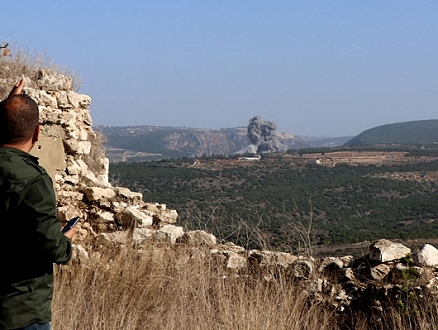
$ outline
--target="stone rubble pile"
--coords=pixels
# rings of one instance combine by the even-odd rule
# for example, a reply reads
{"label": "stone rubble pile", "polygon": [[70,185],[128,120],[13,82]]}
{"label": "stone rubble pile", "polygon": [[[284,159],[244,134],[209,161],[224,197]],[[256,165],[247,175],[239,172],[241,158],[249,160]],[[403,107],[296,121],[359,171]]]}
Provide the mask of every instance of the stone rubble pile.
{"label": "stone rubble pile", "polygon": [[[165,204],[143,202],[141,194],[122,187],[114,187],[108,182],[109,163],[103,154],[99,154],[99,146],[94,146],[96,135],[92,128],[92,122],[89,109],[91,97],[73,92],[71,79],[60,75],[49,75],[43,69],[38,74],[38,79],[33,88],[25,88],[25,92],[36,100],[40,108],[42,132],[46,139],[40,150],[55,149],[62,159],[59,166],[53,169],[54,185],[58,195],[58,211],[60,219],[65,221],[75,216],[81,217],[78,234],[74,241],[76,262],[88,263],[95,259],[92,254],[99,254],[99,247],[108,246],[120,248],[131,246],[138,249],[147,244],[182,245],[191,247],[216,258],[230,276],[256,276],[264,281],[274,281],[281,277],[289,277],[303,282],[309,296],[328,301],[340,312],[356,308],[380,308],[391,298],[399,299],[408,289],[417,294],[438,293],[438,250],[430,245],[426,245],[420,250],[413,253],[410,249],[400,244],[385,240],[380,240],[371,245],[368,255],[355,260],[352,256],[317,258],[297,256],[288,253],[252,250],[248,251],[231,243],[218,244],[214,236],[201,230],[185,232],[182,227],[175,225],[178,215],[176,211],[167,209]],[[49,167],[54,163],[50,160],[45,166]]]}

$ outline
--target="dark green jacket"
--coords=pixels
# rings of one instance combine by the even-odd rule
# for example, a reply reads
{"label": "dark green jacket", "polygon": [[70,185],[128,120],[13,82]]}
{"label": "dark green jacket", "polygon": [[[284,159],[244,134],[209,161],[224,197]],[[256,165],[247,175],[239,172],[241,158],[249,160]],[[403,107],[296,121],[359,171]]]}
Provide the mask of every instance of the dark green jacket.
{"label": "dark green jacket", "polygon": [[52,182],[46,171],[38,163],[38,158],[17,149],[0,147],[0,329],[12,329],[26,326],[31,324],[49,322],[51,318],[51,310],[50,306],[53,292],[53,263],[67,263],[71,256],[71,241],[61,233],[61,223],[56,215],[56,200]]}

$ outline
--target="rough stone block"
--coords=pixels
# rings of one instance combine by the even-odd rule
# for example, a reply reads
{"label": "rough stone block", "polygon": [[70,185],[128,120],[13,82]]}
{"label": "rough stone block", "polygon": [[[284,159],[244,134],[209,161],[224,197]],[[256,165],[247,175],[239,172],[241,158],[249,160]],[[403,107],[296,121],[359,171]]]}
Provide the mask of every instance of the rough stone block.
{"label": "rough stone block", "polygon": [[151,215],[142,212],[136,208],[132,206],[128,206],[123,210],[117,213],[116,218],[120,225],[127,227],[135,227],[140,226],[138,227],[152,226],[153,220]]}
{"label": "rough stone block", "polygon": [[109,188],[92,187],[88,187],[84,189],[83,188],[83,193],[85,193],[86,197],[89,201],[97,201],[103,198],[110,199],[114,197],[116,195],[113,189]]}
{"label": "rough stone block", "polygon": [[385,262],[392,261],[400,259],[404,257],[412,251],[410,249],[399,243],[395,243],[385,239],[381,239],[370,246],[369,256],[370,260],[373,260],[381,262]]}
{"label": "rough stone block", "polygon": [[417,265],[430,267],[434,267],[438,266],[438,249],[437,249],[433,246],[429,244],[425,244],[420,250],[413,254],[413,258]]}
{"label": "rough stone block", "polygon": [[182,227],[178,226],[170,225],[165,225],[156,232],[161,233],[165,233],[169,235],[170,242],[171,244],[175,244],[177,239],[183,236],[184,235],[184,231]]}
{"label": "rough stone block", "polygon": [[212,247],[216,245],[216,241],[217,241],[215,236],[211,234],[201,230],[194,230],[196,231],[192,231],[186,232],[181,238],[177,239],[177,243],[179,243],[198,246],[205,246]]}

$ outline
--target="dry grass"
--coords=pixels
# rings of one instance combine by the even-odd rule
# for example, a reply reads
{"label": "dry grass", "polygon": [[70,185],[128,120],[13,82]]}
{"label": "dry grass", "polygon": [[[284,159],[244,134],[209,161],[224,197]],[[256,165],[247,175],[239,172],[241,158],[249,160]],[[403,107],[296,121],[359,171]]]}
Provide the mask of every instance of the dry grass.
{"label": "dry grass", "polygon": [[[73,71],[65,67],[53,63],[46,54],[34,54],[17,49],[14,49],[13,45],[8,44],[7,48],[1,48],[0,57],[0,100],[4,99],[9,93],[14,83],[23,75],[31,80],[27,82],[27,87],[31,87],[35,88],[37,79],[38,70],[43,69],[49,73],[54,72],[59,73],[72,78],[73,82],[73,89],[78,90],[80,86],[80,79]],[[2,47],[7,44],[1,44]]]}
{"label": "dry grass", "polygon": [[186,248],[174,248],[161,249],[152,246],[140,256],[134,253],[122,254],[112,260],[108,269],[96,264],[89,268],[78,265],[57,267],[55,294],[53,306],[54,313],[53,328],[58,329],[193,329],[324,329],[334,329],[330,324],[331,311],[326,311],[321,304],[312,303],[303,292],[291,281],[279,281],[268,283],[261,280],[253,280],[249,277],[240,277],[230,276],[207,251],[193,250]]}
{"label": "dry grass", "polygon": [[150,246],[140,254],[135,252],[123,253],[105,261],[93,262],[93,266],[87,267],[76,264],[56,268],[56,282],[53,306],[54,316],[52,324],[54,330],[81,329],[93,330],[134,329],[213,329],[262,329],[315,330],[354,329],[358,330],[383,329],[407,329],[426,330],[437,329],[438,319],[438,305],[435,298],[411,299],[402,307],[397,301],[392,305],[383,306],[383,311],[369,312],[362,308],[353,313],[338,314],[331,305],[309,297],[303,289],[303,283],[296,283],[289,278],[281,278],[270,282],[250,276],[233,276],[207,251],[182,247],[162,248]]}

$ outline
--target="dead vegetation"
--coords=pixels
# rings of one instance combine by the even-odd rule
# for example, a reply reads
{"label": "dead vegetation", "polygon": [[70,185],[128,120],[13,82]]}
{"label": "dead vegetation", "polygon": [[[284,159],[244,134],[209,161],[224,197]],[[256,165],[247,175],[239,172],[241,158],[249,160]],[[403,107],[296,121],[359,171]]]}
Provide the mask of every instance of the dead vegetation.
{"label": "dead vegetation", "polygon": [[324,301],[316,299],[307,292],[307,283],[294,281],[291,277],[278,277],[267,281],[261,276],[238,276],[223,268],[223,264],[206,250],[184,247],[160,247],[151,245],[139,253],[133,250],[129,252],[125,251],[115,255],[108,251],[102,251],[102,257],[90,266],[75,264],[57,267],[53,308],[54,314],[52,325],[54,329],[125,329],[129,330],[152,329],[210,329],[214,330],[237,329],[302,329],[315,330],[354,329],[359,330],[402,329],[436,329],[438,304],[435,297],[408,296],[375,310],[361,308],[355,313],[340,313],[336,308]]}
{"label": "dead vegetation", "polygon": [[3,43],[0,47],[0,100],[5,98],[9,93],[13,84],[19,80],[23,76],[27,77],[26,83],[27,87],[38,88],[36,83],[39,70],[43,69],[50,73],[56,72],[71,77],[73,81],[73,89],[78,90],[80,86],[80,79],[73,71],[65,67],[53,63],[46,54],[36,54],[17,49],[9,43]]}

